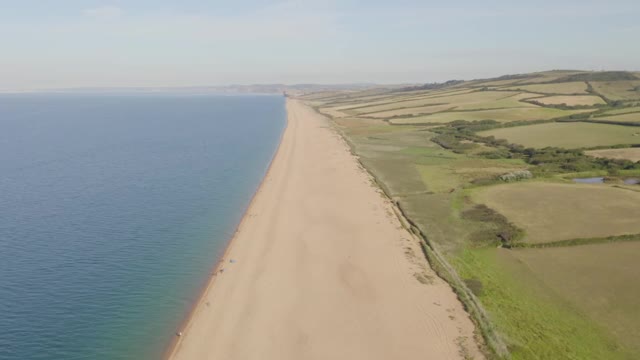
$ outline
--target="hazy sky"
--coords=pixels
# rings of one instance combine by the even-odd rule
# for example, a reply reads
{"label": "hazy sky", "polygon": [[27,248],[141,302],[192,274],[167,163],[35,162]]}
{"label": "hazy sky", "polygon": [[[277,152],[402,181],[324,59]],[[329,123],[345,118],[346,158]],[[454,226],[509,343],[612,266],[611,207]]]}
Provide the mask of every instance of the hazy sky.
{"label": "hazy sky", "polygon": [[171,86],[264,83],[426,82],[484,77],[512,73],[562,68],[640,70],[640,0],[634,0],[556,0],[518,1],[495,0],[431,1],[427,0],[363,1],[333,1],[307,0],[291,1],[245,0],[228,1],[194,0],[171,1],[155,0],[100,1],[92,0],[0,0],[0,89],[105,86]]}

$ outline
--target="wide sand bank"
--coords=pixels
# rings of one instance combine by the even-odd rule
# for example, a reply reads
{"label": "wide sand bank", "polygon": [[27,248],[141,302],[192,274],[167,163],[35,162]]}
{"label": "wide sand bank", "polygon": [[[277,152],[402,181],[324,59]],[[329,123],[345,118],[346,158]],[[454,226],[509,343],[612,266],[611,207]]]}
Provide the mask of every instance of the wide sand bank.
{"label": "wide sand bank", "polygon": [[436,276],[423,258],[417,242],[400,224],[393,212],[391,204],[380,194],[339,135],[330,128],[328,121],[297,100],[287,100],[288,125],[273,163],[233,239],[217,272],[213,277],[170,355],[170,359],[276,359],[281,360],[324,359],[457,359],[466,356],[481,357],[473,338],[474,326],[449,286]]}

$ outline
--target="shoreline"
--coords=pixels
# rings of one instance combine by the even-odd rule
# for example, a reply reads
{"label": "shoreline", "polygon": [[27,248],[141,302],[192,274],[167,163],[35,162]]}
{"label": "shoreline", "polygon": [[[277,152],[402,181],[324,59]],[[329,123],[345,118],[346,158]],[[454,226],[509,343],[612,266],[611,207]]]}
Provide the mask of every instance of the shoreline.
{"label": "shoreline", "polygon": [[[212,269],[208,272],[209,276],[196,294],[195,300],[176,329],[171,340],[164,349],[162,356],[163,360],[171,359],[181,341],[182,337],[177,334],[184,334],[190,324],[197,309],[201,306],[206,294],[211,290],[215,283],[221,267],[224,263],[224,261],[230,251],[239,231],[254,203],[257,195],[261,190],[271,171],[274,162],[281,148],[282,144],[283,138],[289,126],[289,117],[286,113],[284,126],[278,140],[278,144],[273,154],[262,179],[253,194],[241,218],[227,242],[222,253],[216,260]],[[285,108],[287,105],[288,99],[285,99]]]}
{"label": "shoreline", "polygon": [[368,359],[410,358],[427,356],[441,359],[484,358],[475,339],[475,327],[450,286],[437,276],[420,253],[419,240],[404,227],[390,200],[383,196],[351,151],[347,143],[327,119],[299,100],[286,99],[287,121],[278,146],[262,181],[206,285],[178,331],[183,334],[174,338],[167,350],[165,359],[299,359],[303,358]]}

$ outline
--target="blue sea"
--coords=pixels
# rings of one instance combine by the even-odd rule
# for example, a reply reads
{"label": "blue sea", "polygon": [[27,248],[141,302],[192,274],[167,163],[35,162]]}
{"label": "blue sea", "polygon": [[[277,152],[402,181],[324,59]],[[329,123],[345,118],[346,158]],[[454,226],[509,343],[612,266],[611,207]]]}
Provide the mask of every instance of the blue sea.
{"label": "blue sea", "polygon": [[282,96],[250,95],[233,96],[150,94],[23,94],[0,96],[0,360],[58,359],[159,359],[206,282],[217,258],[221,255],[265,173],[277,147],[287,117]]}

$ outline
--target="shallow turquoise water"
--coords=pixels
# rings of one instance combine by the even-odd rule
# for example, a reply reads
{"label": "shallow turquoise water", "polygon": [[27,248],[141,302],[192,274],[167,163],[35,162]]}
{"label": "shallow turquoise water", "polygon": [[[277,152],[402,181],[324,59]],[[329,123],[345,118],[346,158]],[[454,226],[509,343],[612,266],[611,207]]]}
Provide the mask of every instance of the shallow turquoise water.
{"label": "shallow turquoise water", "polygon": [[155,359],[159,357],[203,285],[261,180],[274,153],[285,122],[284,98],[277,96],[98,95],[60,94],[56,95],[0,95],[0,359]]}

